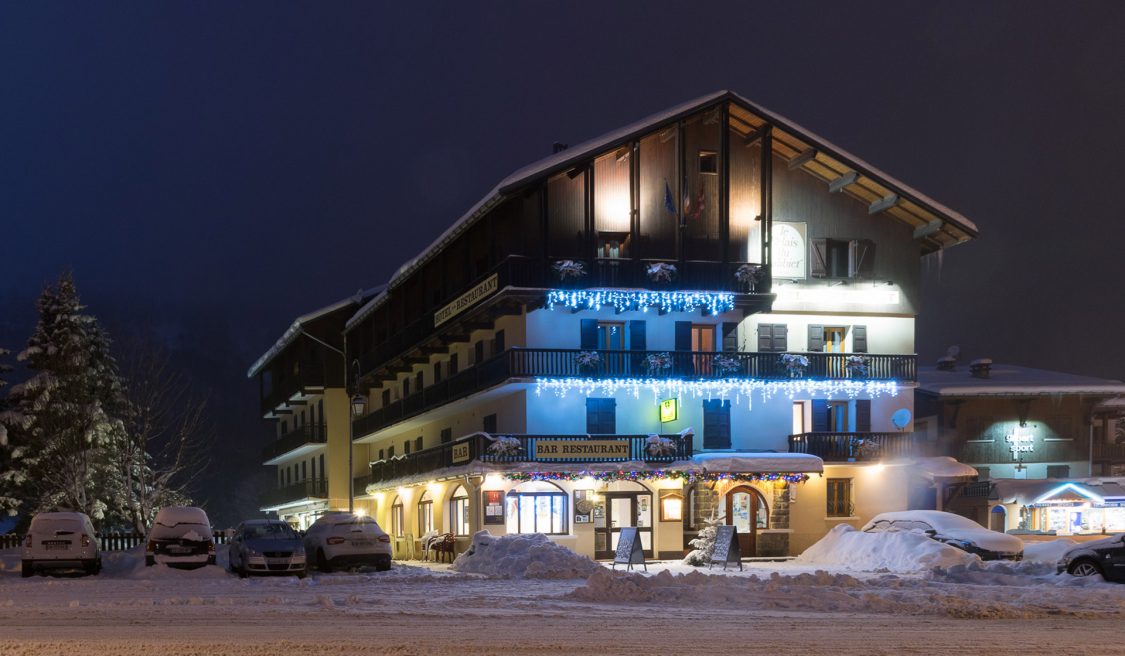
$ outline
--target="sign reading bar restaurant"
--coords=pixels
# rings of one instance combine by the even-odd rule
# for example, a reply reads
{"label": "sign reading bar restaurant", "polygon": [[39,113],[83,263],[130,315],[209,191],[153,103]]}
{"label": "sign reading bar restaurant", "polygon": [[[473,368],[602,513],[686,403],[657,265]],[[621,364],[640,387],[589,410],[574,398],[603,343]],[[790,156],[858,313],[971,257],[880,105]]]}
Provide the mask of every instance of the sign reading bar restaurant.
{"label": "sign reading bar restaurant", "polygon": [[439,326],[470,307],[482,299],[496,292],[498,288],[498,274],[494,274],[437,311],[434,315],[434,327]]}
{"label": "sign reading bar restaurant", "polygon": [[628,459],[630,455],[630,445],[628,440],[573,440],[539,439],[535,443],[536,459],[541,460],[615,460]]}

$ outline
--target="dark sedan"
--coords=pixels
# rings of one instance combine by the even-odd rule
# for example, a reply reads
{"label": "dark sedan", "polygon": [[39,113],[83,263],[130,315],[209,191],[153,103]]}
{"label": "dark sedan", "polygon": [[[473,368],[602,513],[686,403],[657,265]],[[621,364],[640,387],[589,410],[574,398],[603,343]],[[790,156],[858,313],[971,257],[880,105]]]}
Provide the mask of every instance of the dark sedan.
{"label": "dark sedan", "polygon": [[1101,576],[1105,581],[1125,583],[1125,534],[1081,544],[1069,550],[1057,563],[1058,574],[1065,572],[1075,576]]}

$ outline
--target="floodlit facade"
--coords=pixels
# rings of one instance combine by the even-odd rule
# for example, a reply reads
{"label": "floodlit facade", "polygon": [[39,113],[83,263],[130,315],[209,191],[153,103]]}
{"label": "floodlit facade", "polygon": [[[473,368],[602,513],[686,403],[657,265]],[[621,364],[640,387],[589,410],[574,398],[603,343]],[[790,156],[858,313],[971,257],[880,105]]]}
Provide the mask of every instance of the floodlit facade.
{"label": "floodlit facade", "polygon": [[[362,394],[364,414],[354,419],[351,482],[357,508],[372,515],[393,535],[397,557],[417,556],[423,535],[450,532],[462,549],[475,531],[538,533],[595,558],[612,557],[621,528],[636,527],[648,557],[679,557],[707,518],[715,516],[739,529],[743,555],[782,555],[801,550],[839,522],[860,523],[876,512],[906,508],[909,487],[934,483],[909,466],[883,466],[883,460],[914,453],[911,415],[916,377],[915,336],[921,257],[973,239],[977,228],[962,216],[809,132],[731,92],[720,92],[678,106],[526,167],[506,179],[351,314],[343,327],[349,378],[339,409],[346,414],[348,393]],[[275,421],[305,399],[263,384],[263,414]],[[339,507],[332,479],[349,454],[327,443],[328,507]],[[261,376],[274,355],[267,354],[250,374]]]}

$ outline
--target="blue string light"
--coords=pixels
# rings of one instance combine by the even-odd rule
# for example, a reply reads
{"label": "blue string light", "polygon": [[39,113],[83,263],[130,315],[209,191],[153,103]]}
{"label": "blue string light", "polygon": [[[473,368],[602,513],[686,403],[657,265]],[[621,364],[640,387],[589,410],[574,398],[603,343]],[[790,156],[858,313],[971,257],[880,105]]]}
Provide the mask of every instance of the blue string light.
{"label": "blue string light", "polygon": [[710,380],[687,380],[679,378],[614,378],[606,379],[584,378],[537,378],[535,390],[536,396],[548,391],[563,399],[571,390],[584,395],[615,396],[619,392],[639,398],[642,392],[651,393],[655,403],[667,398],[733,398],[737,401],[745,400],[749,406],[756,391],[764,401],[779,392],[791,399],[798,397],[811,398],[877,398],[885,395],[893,397],[898,394],[898,384],[894,381],[864,381],[811,379],[765,380],[750,378],[726,378]]}
{"label": "blue string light", "polygon": [[646,313],[653,306],[663,312],[689,312],[701,308],[712,314],[720,314],[734,309],[734,294],[723,292],[702,292],[627,290],[550,290],[547,294],[547,308],[552,309],[557,304],[573,310],[583,309],[600,310],[603,306],[612,307],[619,312],[639,310]]}

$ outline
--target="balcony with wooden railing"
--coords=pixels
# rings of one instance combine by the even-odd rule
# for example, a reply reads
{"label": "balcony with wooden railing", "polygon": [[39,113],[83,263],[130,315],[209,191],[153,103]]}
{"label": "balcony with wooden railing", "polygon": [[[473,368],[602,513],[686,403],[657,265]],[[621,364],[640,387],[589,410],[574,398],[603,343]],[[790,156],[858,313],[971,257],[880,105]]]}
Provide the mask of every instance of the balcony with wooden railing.
{"label": "balcony with wooden railing", "polygon": [[[423,475],[449,467],[474,463],[494,464],[541,463],[545,465],[606,463],[634,461],[658,464],[690,459],[693,455],[692,436],[663,435],[667,447],[663,449],[651,449],[648,435],[532,435],[510,434],[489,436],[478,434],[455,442],[451,442],[403,456],[371,463],[370,483],[380,483]],[[621,454],[611,456],[561,456],[553,451],[549,454],[540,452],[549,446],[553,449],[566,442],[581,443],[585,447],[597,445]]]}
{"label": "balcony with wooden railing", "polygon": [[300,482],[265,491],[261,495],[262,506],[268,507],[308,500],[327,499],[327,479],[310,479]]}
{"label": "balcony with wooden railing", "polygon": [[1095,462],[1099,462],[1117,464],[1125,464],[1125,443],[1111,443],[1095,441],[1093,447],[1093,458]]}
{"label": "balcony with wooden railing", "polygon": [[[849,354],[827,353],[805,353],[810,365],[800,373],[790,369],[782,362],[781,353],[740,352],[626,351],[606,350],[596,351],[598,363],[591,365],[581,365],[580,354],[592,352],[579,349],[533,349],[513,348],[469,368],[355,420],[353,426],[355,438],[360,438],[398,422],[504,382],[511,378],[684,378],[694,380],[717,380],[727,378],[751,378],[777,381],[805,378],[864,381],[891,381],[908,382],[916,380],[916,355],[862,354],[867,370],[864,376],[847,366]],[[650,361],[650,355],[668,364],[655,366]]]}
{"label": "balcony with wooden railing", "polygon": [[327,430],[325,424],[308,424],[290,431],[262,448],[262,459],[265,465],[275,464],[274,460],[304,447],[327,443]]}
{"label": "balcony with wooden railing", "polygon": [[309,360],[285,377],[274,381],[269,389],[262,389],[260,401],[260,407],[263,414],[268,414],[282,406],[292,397],[314,391],[322,391],[326,383],[325,366],[324,362]]}
{"label": "balcony with wooden railing", "polygon": [[899,457],[907,457],[923,455],[913,433],[896,432],[808,432],[790,435],[788,439],[790,452],[814,455],[827,462],[867,462]]}

